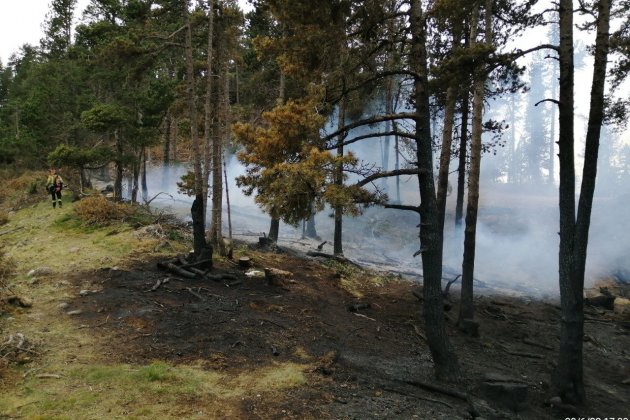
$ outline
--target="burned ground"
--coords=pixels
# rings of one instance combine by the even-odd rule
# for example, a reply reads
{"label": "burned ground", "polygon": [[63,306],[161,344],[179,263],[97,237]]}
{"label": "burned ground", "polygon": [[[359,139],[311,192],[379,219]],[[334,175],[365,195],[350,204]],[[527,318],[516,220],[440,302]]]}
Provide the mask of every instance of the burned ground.
{"label": "burned ground", "polygon": [[[522,418],[563,418],[573,414],[549,405],[548,387],[558,344],[560,310],[555,304],[496,296],[477,299],[481,338],[470,338],[458,333],[454,325],[457,303],[445,314],[466,377],[461,385],[439,385],[443,388],[469,392],[472,402],[418,386],[433,383],[431,358],[421,320],[422,302],[411,292],[420,288],[413,282],[285,253],[269,253],[249,249],[246,254],[252,258],[256,267],[272,267],[293,273],[274,286],[266,286],[261,278],[249,278],[236,265],[224,260],[215,269],[215,273],[230,273],[241,279],[231,284],[182,278],[157,270],[155,260],[128,265],[126,269],[108,268],[74,274],[71,280],[77,295],[70,303],[71,308],[82,312],[74,321],[101,338],[102,352],[113,361],[142,365],[158,360],[174,364],[203,363],[204,368],[235,376],[244,370],[290,363],[303,366],[306,383],[274,393],[243,397],[238,412],[250,418],[471,418],[471,410],[485,417],[513,417],[513,413],[499,401],[478,401],[484,397],[480,384],[487,378],[499,375],[527,385],[529,395],[526,408],[518,414]],[[585,372],[589,405],[578,409],[580,414],[600,417],[629,415],[630,407],[626,401],[630,342],[628,321],[608,310],[588,309],[585,342]],[[168,282],[150,290],[167,277]]]}

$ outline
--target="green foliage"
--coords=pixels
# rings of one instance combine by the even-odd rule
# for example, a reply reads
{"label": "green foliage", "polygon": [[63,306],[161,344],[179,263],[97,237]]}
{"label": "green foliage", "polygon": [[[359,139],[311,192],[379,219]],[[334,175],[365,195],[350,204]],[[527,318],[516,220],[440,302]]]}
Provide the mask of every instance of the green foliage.
{"label": "green foliage", "polygon": [[87,166],[93,166],[95,167],[104,165],[113,160],[114,156],[110,148],[102,146],[89,149],[82,149],[61,144],[52,152],[48,156],[48,160],[49,164],[56,167],[67,166],[77,168],[83,168]]}
{"label": "green foliage", "polygon": [[87,128],[96,132],[108,132],[120,127],[131,118],[131,111],[127,108],[116,104],[106,103],[102,103],[94,106],[90,109],[81,113],[81,121]]}

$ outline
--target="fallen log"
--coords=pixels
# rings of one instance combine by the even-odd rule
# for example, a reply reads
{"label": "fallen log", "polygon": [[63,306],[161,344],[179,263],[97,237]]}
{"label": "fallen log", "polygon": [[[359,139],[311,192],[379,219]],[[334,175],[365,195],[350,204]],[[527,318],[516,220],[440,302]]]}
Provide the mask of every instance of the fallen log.
{"label": "fallen log", "polygon": [[339,262],[346,263],[354,266],[358,268],[363,268],[359,264],[352,261],[343,256],[335,255],[317,251],[309,251],[305,254],[308,256],[315,257],[320,257],[324,258],[333,259]]}
{"label": "fallen log", "polygon": [[417,387],[427,390],[439,393],[457,398],[462,400],[467,401],[468,395],[465,393],[455,389],[447,388],[440,386],[436,384],[419,381],[414,381],[404,380],[403,383]]}
{"label": "fallen log", "polygon": [[179,276],[192,279],[197,277],[197,274],[187,270],[181,268],[170,262],[161,263],[163,262],[158,262],[157,267],[162,270],[169,271]]}
{"label": "fallen log", "polygon": [[193,267],[204,266],[208,268],[212,268],[212,262],[214,262],[210,259],[205,259],[191,263],[186,263],[180,266],[180,268],[188,269],[189,268]]}

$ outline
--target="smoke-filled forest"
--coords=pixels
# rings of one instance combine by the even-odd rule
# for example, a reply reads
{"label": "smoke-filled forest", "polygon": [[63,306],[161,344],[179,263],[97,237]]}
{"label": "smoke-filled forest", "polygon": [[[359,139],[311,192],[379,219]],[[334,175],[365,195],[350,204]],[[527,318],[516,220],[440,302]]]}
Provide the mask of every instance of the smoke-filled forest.
{"label": "smoke-filled forest", "polygon": [[627,125],[630,102],[630,3],[626,0],[379,0],[197,0],[50,0],[39,44],[24,44],[0,65],[0,339],[0,418],[483,418],[627,418],[630,377],[630,269],[627,209],[630,204],[630,136]]}

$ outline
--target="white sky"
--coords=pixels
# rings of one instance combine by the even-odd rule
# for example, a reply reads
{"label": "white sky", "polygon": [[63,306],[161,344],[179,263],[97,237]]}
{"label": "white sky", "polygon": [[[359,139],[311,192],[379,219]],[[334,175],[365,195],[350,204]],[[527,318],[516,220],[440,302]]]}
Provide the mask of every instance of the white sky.
{"label": "white sky", "polygon": [[[3,65],[7,64],[10,56],[19,50],[21,46],[25,44],[38,45],[39,41],[42,37],[42,31],[41,27],[49,8],[50,0],[0,0],[0,59]],[[88,4],[90,0],[78,0],[75,14],[77,19]],[[238,0],[244,10],[250,10],[251,8],[245,0]]]}
{"label": "white sky", "polygon": [[[38,45],[39,41],[42,37],[42,31],[41,26],[49,9],[50,0],[0,0],[0,59],[3,65],[6,65],[11,55],[19,50],[21,46],[25,44]],[[78,0],[77,5],[77,10],[82,11],[89,2],[89,0]],[[78,15],[81,13],[74,13]]]}

